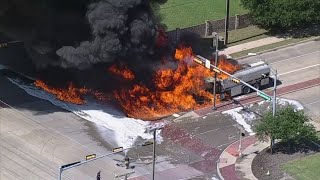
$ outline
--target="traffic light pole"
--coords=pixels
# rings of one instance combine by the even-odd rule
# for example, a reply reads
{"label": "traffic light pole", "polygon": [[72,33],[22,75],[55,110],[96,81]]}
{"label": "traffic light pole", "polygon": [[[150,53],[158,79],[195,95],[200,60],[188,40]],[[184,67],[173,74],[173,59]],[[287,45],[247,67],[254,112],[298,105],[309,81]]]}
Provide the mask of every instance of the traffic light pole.
{"label": "traffic light pole", "polygon": [[156,130],[154,130],[153,133],[153,167],[152,176],[152,180],[156,179],[155,178],[155,161],[156,147]]}
{"label": "traffic light pole", "polygon": [[[277,70],[274,70],[269,66],[272,70],[274,75],[273,79],[274,83],[273,91],[272,106],[272,110],[273,118],[275,117],[276,111],[276,95],[277,79]],[[271,153],[273,153],[273,148],[275,141],[274,143],[274,139],[275,138],[271,137]]]}
{"label": "traffic light pole", "polygon": [[163,129],[163,127],[157,127],[153,128],[148,130],[148,131],[153,133],[153,163],[152,176],[152,180],[155,180],[155,168],[156,152],[156,131],[159,130]]}
{"label": "traffic light pole", "polygon": [[276,111],[276,94],[277,80],[277,70],[275,70],[274,75],[274,80],[273,78],[274,83],[273,94],[273,117],[275,117]]}
{"label": "traffic light pole", "polygon": [[[213,94],[213,109],[216,110],[216,81],[217,75],[216,71],[214,75],[214,79]],[[219,37],[217,33],[215,36],[216,41],[216,45],[215,58],[215,65],[213,66],[217,67],[218,58],[219,58],[218,54],[220,53],[218,53],[219,49],[218,50]]]}
{"label": "traffic light pole", "polygon": [[123,149],[121,146],[121,150],[116,151],[114,152],[99,156],[95,158],[83,161],[80,161],[72,163],[65,165],[61,165],[63,166],[59,167],[59,180],[61,180],[63,171],[85,164],[90,162],[93,161],[106,157],[112,155],[122,152],[126,150],[133,149],[131,148],[146,146],[152,144],[148,142],[145,142],[147,143],[137,145],[127,148]]}

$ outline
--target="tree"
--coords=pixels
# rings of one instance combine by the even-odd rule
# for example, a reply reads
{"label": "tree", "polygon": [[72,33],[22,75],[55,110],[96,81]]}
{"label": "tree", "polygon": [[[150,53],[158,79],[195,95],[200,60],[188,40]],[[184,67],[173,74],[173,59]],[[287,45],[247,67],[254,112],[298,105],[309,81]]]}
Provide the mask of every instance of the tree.
{"label": "tree", "polygon": [[267,112],[263,117],[260,123],[255,126],[255,130],[256,134],[260,141],[265,141],[269,138],[279,139],[290,148],[295,144],[307,144],[311,142],[314,142],[318,140],[317,133],[314,126],[309,123],[309,116],[305,115],[303,110],[296,110],[294,106],[290,105],[280,108],[274,118],[271,111]]}
{"label": "tree", "polygon": [[256,24],[264,28],[272,29],[275,28],[294,28],[310,24],[314,22],[318,22],[320,19],[320,0],[241,0],[242,6],[249,11],[252,17]]}

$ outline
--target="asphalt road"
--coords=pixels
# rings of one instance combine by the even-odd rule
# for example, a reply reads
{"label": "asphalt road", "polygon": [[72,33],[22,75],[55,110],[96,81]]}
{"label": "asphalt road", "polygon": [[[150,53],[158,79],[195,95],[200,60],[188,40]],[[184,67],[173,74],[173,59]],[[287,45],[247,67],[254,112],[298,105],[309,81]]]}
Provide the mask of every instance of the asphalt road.
{"label": "asphalt road", "polygon": [[[60,109],[46,101],[29,96],[25,92],[9,82],[4,76],[0,75],[0,99],[4,102],[0,102],[0,131],[1,135],[0,144],[0,179],[58,179],[58,166],[84,159],[86,155],[95,153],[101,155],[109,152],[114,145],[108,141],[109,132],[91,122],[86,121],[71,113]],[[229,117],[217,112],[200,117],[194,112],[188,112],[184,117],[176,118],[170,117],[165,120],[173,123],[163,130],[162,134],[164,141],[158,146],[157,153],[156,175],[157,179],[184,179],[197,178],[202,179],[206,178],[217,177],[216,163],[222,150],[229,144],[238,139],[239,125]],[[279,78],[282,83],[279,88],[320,77],[320,70],[319,62],[320,56],[320,41],[313,41],[261,55],[271,66],[278,70]],[[101,170],[102,179],[114,179],[115,174],[126,172],[122,167],[118,167],[113,159],[122,159],[121,154],[114,157],[108,157],[90,164],[64,172],[63,179],[95,179],[96,173]],[[307,112],[315,119],[319,118],[320,92],[319,84],[310,88],[284,95],[284,97],[300,101],[304,106]],[[151,164],[136,164],[134,179],[150,179]],[[150,157],[151,147],[128,152],[131,157],[137,157],[139,153]],[[243,63],[257,61],[258,56],[240,60]]]}
{"label": "asphalt road", "polygon": [[[248,62],[253,61],[257,58],[263,59],[269,63],[272,67],[278,71],[278,78],[282,84],[278,86],[279,88],[290,85],[306,81],[317,78],[320,78],[320,41],[313,41],[301,44],[276,51],[263,54],[260,56],[247,58],[240,61],[241,62]],[[311,88],[296,92],[285,95],[282,97],[297,100],[302,103],[305,108],[306,112],[316,120],[319,119],[320,113],[320,88],[319,84]]]}

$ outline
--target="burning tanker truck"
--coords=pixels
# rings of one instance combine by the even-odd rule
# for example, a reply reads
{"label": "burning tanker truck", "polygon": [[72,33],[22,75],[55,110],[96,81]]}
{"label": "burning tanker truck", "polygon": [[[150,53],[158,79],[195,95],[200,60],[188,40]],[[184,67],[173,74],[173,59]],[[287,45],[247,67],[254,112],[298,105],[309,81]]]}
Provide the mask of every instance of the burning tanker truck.
{"label": "burning tanker truck", "polygon": [[[224,100],[226,96],[233,97],[239,95],[252,93],[252,89],[245,85],[241,83],[238,79],[242,80],[251,85],[257,89],[259,89],[269,84],[270,79],[269,74],[270,76],[270,68],[264,61],[261,61],[250,64],[244,64],[239,70],[232,74],[235,78],[231,77],[223,78],[216,78],[216,93],[220,95],[220,99]],[[223,73],[218,68],[214,68],[213,66],[209,64],[210,61],[203,57],[198,55],[194,57],[193,61],[208,68],[209,68],[217,73]],[[207,91],[212,92],[214,87],[214,77],[211,76],[204,79],[205,83],[205,87]]]}

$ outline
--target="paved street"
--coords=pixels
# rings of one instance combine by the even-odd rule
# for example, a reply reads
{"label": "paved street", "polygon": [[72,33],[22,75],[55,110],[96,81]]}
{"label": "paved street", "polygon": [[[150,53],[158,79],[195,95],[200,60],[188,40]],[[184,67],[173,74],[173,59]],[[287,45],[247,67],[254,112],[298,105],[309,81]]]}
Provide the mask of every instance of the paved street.
{"label": "paved street", "polygon": [[[46,101],[30,96],[7,80],[4,76],[0,74],[0,100],[4,101],[0,103],[0,131],[1,135],[0,148],[0,179],[56,179],[58,175],[58,166],[84,159],[86,155],[95,153],[99,155],[108,153],[114,145],[107,139],[112,134],[104,128],[82,119],[71,113],[60,109]],[[158,155],[156,167],[156,179],[188,179],[197,177],[201,179],[214,177],[218,178],[216,164],[223,149],[238,138],[239,130],[239,125],[231,118],[218,112],[208,114],[211,110],[204,113],[190,112],[179,118],[169,117],[164,120],[171,122],[162,132],[163,141],[158,147],[157,151]],[[287,86],[299,84],[303,87],[303,82],[319,78],[320,74],[319,58],[320,54],[320,40],[310,42],[267,53],[262,55],[271,66],[278,70],[279,78],[282,84],[278,85],[279,91],[283,88],[283,92],[288,91],[283,97],[300,101],[304,106],[309,114],[316,119],[319,115],[320,103],[320,87],[316,80],[310,87],[299,91],[289,93]],[[124,168],[116,166],[114,159],[121,159],[122,155],[117,155],[65,172],[62,179],[94,179],[97,172],[101,170],[102,179],[115,179],[114,175],[125,172]],[[136,164],[135,173],[132,179],[150,179],[152,164]],[[136,158],[140,152],[146,157],[151,155],[151,146],[128,152],[130,156]],[[241,63],[256,61],[259,56],[242,59]],[[237,107],[233,105],[229,107]]]}
{"label": "paved street", "polygon": [[[278,86],[279,88],[313,79],[320,78],[320,41],[312,41],[302,44],[301,44],[276,51],[263,54],[260,57],[264,59],[274,68],[278,70],[279,81],[280,80],[282,84]],[[320,86],[319,84],[311,88],[296,92],[285,95],[282,97],[300,101],[304,105],[305,109],[311,116],[315,117],[319,117],[320,101]],[[255,56],[257,57],[252,57],[241,60],[241,62],[249,62],[260,56]]]}

